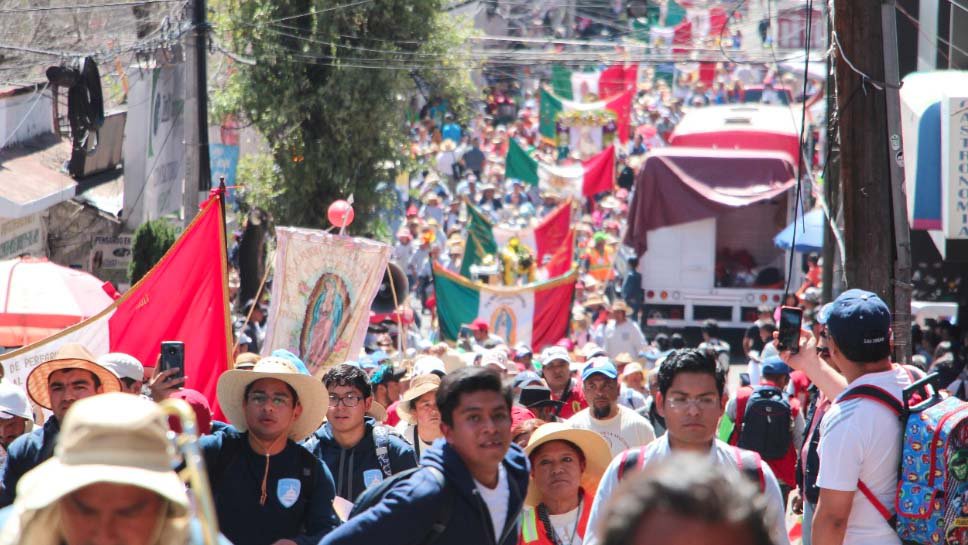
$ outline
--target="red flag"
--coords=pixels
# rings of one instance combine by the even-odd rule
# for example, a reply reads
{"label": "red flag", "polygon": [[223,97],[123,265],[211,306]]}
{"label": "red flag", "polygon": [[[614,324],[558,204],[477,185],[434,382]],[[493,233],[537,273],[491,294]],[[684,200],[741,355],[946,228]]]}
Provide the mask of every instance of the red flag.
{"label": "red flag", "polygon": [[217,406],[216,387],[218,378],[222,372],[228,369],[231,361],[231,335],[228,305],[227,270],[223,222],[219,197],[215,196],[205,202],[197,216],[159,262],[119,300],[109,321],[110,347],[112,351],[125,352],[137,358],[147,367],[155,366],[163,340],[181,341],[185,343],[185,363],[186,387],[198,390],[208,399],[215,415],[221,415]]}
{"label": "red flag", "polygon": [[627,142],[629,138],[631,106],[634,90],[629,89],[609,101],[605,105],[606,109],[613,112],[616,116],[617,137],[621,143]]}
{"label": "red flag", "polygon": [[535,294],[532,327],[532,334],[531,343],[534,350],[539,351],[545,347],[554,344],[566,334],[569,321],[571,316],[570,309],[573,302],[576,277],[572,274],[550,281],[542,286],[541,290]]}
{"label": "red flag", "polygon": [[638,82],[638,63],[634,63],[629,65],[625,69],[625,77],[626,89],[632,89],[633,95],[637,92]]}
{"label": "red flag", "polygon": [[[553,255],[559,251],[570,230],[572,201],[568,199],[545,216],[542,220],[534,229],[535,251],[539,268],[547,256]],[[570,267],[558,273],[549,273],[550,277],[557,276],[568,271]]]}
{"label": "red flag", "polygon": [[566,236],[554,253],[550,254],[550,258],[547,262],[545,266],[548,276],[552,278],[558,276],[564,275],[572,268],[574,256],[574,230],[569,229]]}
{"label": "red flag", "polygon": [[582,194],[584,197],[589,198],[600,193],[613,190],[615,181],[615,146],[608,146],[606,149],[582,163],[584,171]]}
{"label": "red flag", "polygon": [[599,96],[608,99],[625,91],[627,86],[626,75],[626,70],[624,66],[620,64],[614,64],[604,69],[601,73],[599,79]]}

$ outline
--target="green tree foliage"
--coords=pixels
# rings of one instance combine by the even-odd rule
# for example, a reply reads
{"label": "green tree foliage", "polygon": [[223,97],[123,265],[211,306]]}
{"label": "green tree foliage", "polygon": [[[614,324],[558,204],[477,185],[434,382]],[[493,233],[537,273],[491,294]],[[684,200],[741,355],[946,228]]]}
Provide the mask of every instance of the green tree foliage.
{"label": "green tree foliage", "polygon": [[135,232],[132,244],[132,258],[128,272],[132,285],[138,281],[159,261],[174,243],[178,236],[174,227],[165,220],[158,219],[149,221],[141,225]]}
{"label": "green tree foliage", "polygon": [[248,177],[252,197],[272,213],[278,223],[311,227],[328,227],[325,210],[332,201],[354,194],[356,217],[353,228],[360,233],[377,218],[380,207],[387,204],[388,192],[376,190],[380,181],[392,181],[392,174],[381,165],[406,163],[405,113],[420,79],[434,94],[446,99],[459,114],[473,91],[464,44],[470,28],[441,12],[441,0],[226,0],[218,6],[216,33],[232,51],[255,61],[255,65],[235,65],[226,85],[216,93],[212,103],[216,120],[230,112],[253,124],[269,141],[274,168],[268,169],[263,158],[240,165],[240,178]]}

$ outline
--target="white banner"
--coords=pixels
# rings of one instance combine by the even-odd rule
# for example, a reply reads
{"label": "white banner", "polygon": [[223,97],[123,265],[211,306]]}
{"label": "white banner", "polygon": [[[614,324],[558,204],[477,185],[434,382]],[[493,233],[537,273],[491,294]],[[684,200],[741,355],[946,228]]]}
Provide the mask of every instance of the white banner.
{"label": "white banner", "polygon": [[357,359],[363,344],[369,318],[369,309],[382,281],[391,252],[390,246],[367,239],[331,235],[322,231],[285,227],[276,227],[277,247],[274,265],[274,275],[266,336],[262,349],[264,355],[275,349],[286,349],[303,359],[312,375],[319,377],[330,366]]}
{"label": "white banner", "polygon": [[534,311],[534,290],[522,290],[518,293],[509,294],[493,292],[484,288],[480,290],[479,300],[478,317],[486,320],[489,324],[491,332],[503,338],[510,347],[520,342],[531,344],[533,315]]}
{"label": "white banner", "polygon": [[0,220],[0,260],[12,259],[24,254],[28,254],[33,257],[46,257],[46,226],[38,212],[21,218],[6,220]]}

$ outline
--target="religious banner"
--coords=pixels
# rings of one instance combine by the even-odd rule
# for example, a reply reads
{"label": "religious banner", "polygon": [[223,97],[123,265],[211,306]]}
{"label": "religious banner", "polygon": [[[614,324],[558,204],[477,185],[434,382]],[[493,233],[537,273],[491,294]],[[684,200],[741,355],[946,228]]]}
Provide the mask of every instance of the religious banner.
{"label": "religious banner", "polygon": [[267,331],[262,350],[265,355],[276,349],[286,349],[302,358],[311,374],[320,378],[328,367],[356,359],[362,347],[368,323],[370,307],[382,281],[391,252],[390,246],[367,239],[331,235],[322,231],[279,226],[276,230],[277,245]]}

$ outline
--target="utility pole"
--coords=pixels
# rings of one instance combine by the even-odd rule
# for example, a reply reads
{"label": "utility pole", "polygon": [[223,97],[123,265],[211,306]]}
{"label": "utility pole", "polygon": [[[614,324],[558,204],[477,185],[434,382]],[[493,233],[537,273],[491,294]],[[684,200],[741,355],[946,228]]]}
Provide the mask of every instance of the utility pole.
{"label": "utility pole", "polygon": [[200,192],[208,191],[211,187],[211,179],[208,136],[207,63],[207,43],[206,39],[209,28],[207,21],[207,9],[205,0],[193,0],[192,21],[193,27],[190,33],[186,50],[186,64],[185,77],[187,82],[185,102],[186,166],[186,173],[183,191],[183,211],[186,226],[198,212]]}
{"label": "utility pole", "polygon": [[835,46],[839,41],[836,64],[840,138],[840,169],[844,217],[845,267],[848,287],[866,289],[877,293],[894,311],[895,357],[906,362],[910,324],[910,250],[906,208],[903,192],[903,167],[899,164],[900,136],[897,97],[897,53],[892,0],[881,2],[834,1]]}

